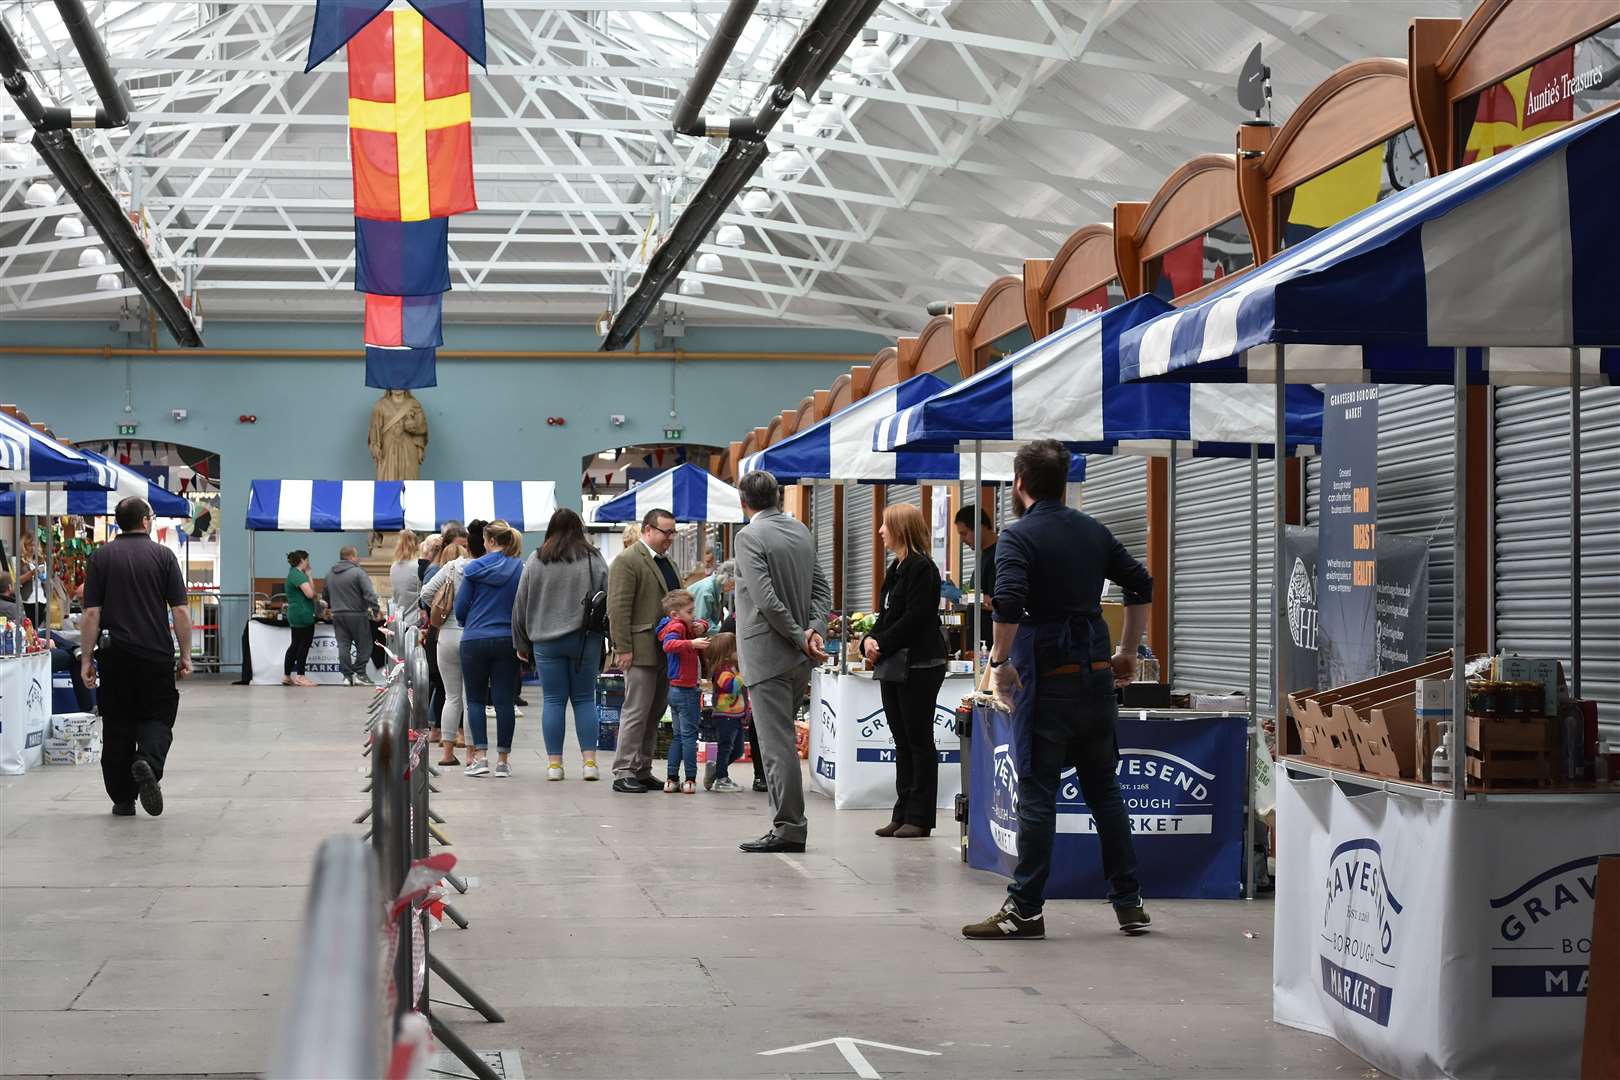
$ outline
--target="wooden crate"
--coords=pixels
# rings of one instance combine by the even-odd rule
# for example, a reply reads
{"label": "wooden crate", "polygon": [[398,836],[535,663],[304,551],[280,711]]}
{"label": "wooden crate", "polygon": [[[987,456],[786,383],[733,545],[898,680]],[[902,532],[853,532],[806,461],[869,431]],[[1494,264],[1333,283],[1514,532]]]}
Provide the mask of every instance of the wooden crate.
{"label": "wooden crate", "polygon": [[1483,788],[1517,788],[1550,786],[1553,782],[1552,757],[1544,753],[1489,752],[1479,755],[1470,751],[1467,762],[1467,775],[1472,785]]}
{"label": "wooden crate", "polygon": [[1485,718],[1471,715],[1466,718],[1465,740],[1468,750],[1485,753],[1502,752],[1538,753],[1549,754],[1552,748],[1551,742],[1552,726],[1547,718]]}

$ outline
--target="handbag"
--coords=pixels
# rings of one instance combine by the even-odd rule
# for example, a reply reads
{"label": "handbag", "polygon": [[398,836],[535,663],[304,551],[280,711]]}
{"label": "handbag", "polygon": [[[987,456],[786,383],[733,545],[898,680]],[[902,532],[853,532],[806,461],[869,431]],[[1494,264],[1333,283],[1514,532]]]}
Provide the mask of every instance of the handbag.
{"label": "handbag", "polygon": [[883,682],[906,682],[909,678],[909,648],[904,648],[892,655],[880,657],[874,665],[873,672],[876,679]]}
{"label": "handbag", "polygon": [[428,613],[428,624],[430,628],[440,628],[453,612],[457,585],[453,583],[448,583],[437,590]]}

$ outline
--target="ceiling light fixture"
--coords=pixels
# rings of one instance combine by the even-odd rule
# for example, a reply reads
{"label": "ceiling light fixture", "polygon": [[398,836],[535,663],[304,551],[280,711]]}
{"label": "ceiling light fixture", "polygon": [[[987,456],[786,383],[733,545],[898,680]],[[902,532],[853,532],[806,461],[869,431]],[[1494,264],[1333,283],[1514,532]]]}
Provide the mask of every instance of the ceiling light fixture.
{"label": "ceiling light fixture", "polygon": [[768,214],[772,208],[772,200],[769,194],[761,189],[755,188],[747,191],[742,197],[740,205],[742,210],[748,213],[758,215]]}
{"label": "ceiling light fixture", "polygon": [[694,279],[683,279],[680,284],[678,291],[680,295],[689,296],[700,296],[704,295],[704,286],[701,281]]}
{"label": "ceiling light fixture", "polygon": [[96,292],[113,292],[121,290],[123,286],[120,276],[116,274],[108,273],[99,276],[96,282]]}
{"label": "ceiling light fixture", "polygon": [[810,109],[806,122],[812,131],[820,133],[828,133],[837,131],[842,127],[844,119],[843,110],[833,103],[832,91],[821,91],[817,104]]}
{"label": "ceiling light fixture", "polygon": [[10,142],[0,141],[0,164],[22,166],[30,163],[32,156],[31,150],[23,144]]}
{"label": "ceiling light fixture", "polygon": [[711,252],[707,252],[700,255],[695,264],[696,271],[700,273],[713,274],[718,274],[724,271],[724,263],[720,256]]}
{"label": "ceiling light fixture", "polygon": [[739,226],[732,224],[722,225],[716,236],[716,243],[722,247],[740,248],[744,246],[746,241],[745,234]]}
{"label": "ceiling light fixture", "polygon": [[37,181],[30,185],[25,194],[24,201],[28,207],[39,208],[52,206],[57,202],[58,196],[56,189],[42,181]]}
{"label": "ceiling light fixture", "polygon": [[96,267],[101,267],[107,265],[107,257],[99,247],[90,247],[82,250],[78,257],[78,268],[85,269]]}
{"label": "ceiling light fixture", "polygon": [[879,45],[877,31],[869,28],[862,31],[862,45],[853,62],[853,69],[856,74],[865,77],[877,77],[893,71],[892,59]]}
{"label": "ceiling light fixture", "polygon": [[54,230],[54,235],[56,239],[66,240],[83,238],[86,231],[82,220],[76,215],[65,215],[58,220]]}

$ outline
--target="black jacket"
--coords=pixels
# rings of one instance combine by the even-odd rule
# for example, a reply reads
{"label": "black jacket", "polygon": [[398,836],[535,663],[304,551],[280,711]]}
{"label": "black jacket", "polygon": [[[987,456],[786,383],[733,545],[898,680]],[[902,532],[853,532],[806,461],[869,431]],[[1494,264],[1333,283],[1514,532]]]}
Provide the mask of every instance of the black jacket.
{"label": "black jacket", "polygon": [[881,657],[892,657],[903,649],[910,649],[909,660],[913,666],[925,661],[946,659],[946,651],[939,614],[941,578],[936,565],[927,554],[914,553],[903,561],[890,562],[885,571],[877,622],[869,636],[878,642]]}

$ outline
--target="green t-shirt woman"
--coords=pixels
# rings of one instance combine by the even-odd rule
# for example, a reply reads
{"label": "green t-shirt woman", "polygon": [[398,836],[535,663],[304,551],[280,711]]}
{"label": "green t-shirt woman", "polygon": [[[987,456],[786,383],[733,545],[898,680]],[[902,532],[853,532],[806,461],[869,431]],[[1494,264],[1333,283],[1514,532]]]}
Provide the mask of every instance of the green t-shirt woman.
{"label": "green t-shirt woman", "polygon": [[308,553],[296,552],[292,554],[303,556],[300,562],[291,566],[285,581],[286,613],[288,624],[293,627],[310,627],[316,622],[316,602],[309,572]]}

